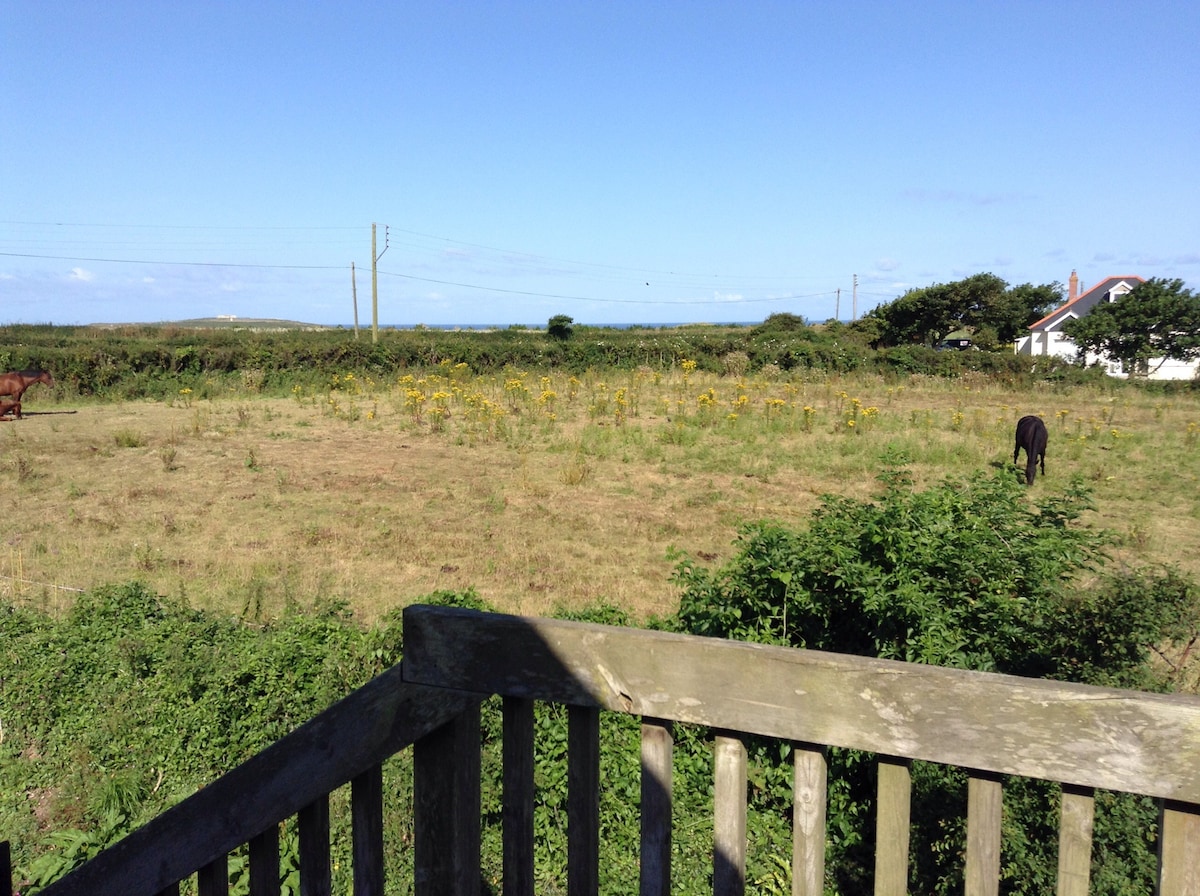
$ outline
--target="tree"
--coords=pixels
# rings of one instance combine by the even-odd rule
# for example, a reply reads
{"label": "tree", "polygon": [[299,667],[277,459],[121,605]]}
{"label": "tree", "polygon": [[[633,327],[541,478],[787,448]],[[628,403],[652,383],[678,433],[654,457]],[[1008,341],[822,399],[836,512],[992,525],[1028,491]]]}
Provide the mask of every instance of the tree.
{"label": "tree", "polygon": [[1062,330],[1076,342],[1081,355],[1091,352],[1121,363],[1130,375],[1146,375],[1166,360],[1191,361],[1200,358],[1200,298],[1184,287],[1182,279],[1153,278],[1138,285],[1114,302],[1098,305],[1084,316],[1066,323]]}
{"label": "tree", "polygon": [[548,324],[547,332],[550,337],[561,340],[569,340],[573,334],[573,318],[564,314],[559,314],[550,318]]}
{"label": "tree", "polygon": [[969,328],[976,336],[976,343],[984,347],[1013,342],[1023,330],[1060,302],[1063,290],[1061,284],[1055,283],[1036,286],[1027,283],[1010,289],[1004,280],[990,273],[981,273],[958,281],[910,290],[894,301],[871,310],[867,316],[881,322],[878,345],[895,345],[921,343],[932,346],[958,328]]}
{"label": "tree", "polygon": [[962,322],[974,330],[976,344],[983,346],[990,342],[999,345],[1009,345],[1026,333],[1027,328],[1062,303],[1064,290],[1059,282],[1037,285],[1027,283],[1005,289],[989,296],[987,301],[977,308],[971,307]]}
{"label": "tree", "polygon": [[923,344],[932,346],[957,327],[958,315],[952,290],[945,284],[936,284],[925,288],[911,289],[892,302],[878,306],[867,313],[866,317],[878,320],[882,323],[879,345]]}

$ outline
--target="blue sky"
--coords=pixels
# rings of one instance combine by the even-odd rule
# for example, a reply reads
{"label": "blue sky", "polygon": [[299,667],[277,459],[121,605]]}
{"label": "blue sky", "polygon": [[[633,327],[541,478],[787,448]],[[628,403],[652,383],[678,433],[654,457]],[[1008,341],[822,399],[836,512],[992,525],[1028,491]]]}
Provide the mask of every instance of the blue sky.
{"label": "blue sky", "polygon": [[557,313],[581,323],[758,321],[775,312],[843,320],[913,288],[989,271],[1013,284],[1065,282],[1074,268],[1086,287],[1111,274],[1178,277],[1200,290],[1200,8],[1194,2],[646,2],[171,2],[49,3],[7,0],[0,16],[0,323],[79,323],[171,320],[225,314],[349,325],[353,319],[350,266],[356,264],[359,321],[370,324],[371,223],[378,222],[379,319],[382,324],[542,324]]}

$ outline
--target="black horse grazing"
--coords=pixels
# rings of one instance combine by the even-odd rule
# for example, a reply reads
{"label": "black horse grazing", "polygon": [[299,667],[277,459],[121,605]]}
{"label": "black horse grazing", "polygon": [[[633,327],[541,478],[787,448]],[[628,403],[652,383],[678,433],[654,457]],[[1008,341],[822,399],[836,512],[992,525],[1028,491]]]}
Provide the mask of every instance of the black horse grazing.
{"label": "black horse grazing", "polygon": [[1048,433],[1044,422],[1039,416],[1030,415],[1020,418],[1016,427],[1013,461],[1015,465],[1021,448],[1025,450],[1027,459],[1025,477],[1027,485],[1031,485],[1034,481],[1039,460],[1041,467],[1041,474],[1045,476],[1045,455],[1048,439]]}

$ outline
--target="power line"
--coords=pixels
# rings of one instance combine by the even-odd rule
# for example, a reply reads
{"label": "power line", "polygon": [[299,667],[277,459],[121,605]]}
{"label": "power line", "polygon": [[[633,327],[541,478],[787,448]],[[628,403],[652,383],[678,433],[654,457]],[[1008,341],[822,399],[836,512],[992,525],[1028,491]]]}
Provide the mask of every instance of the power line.
{"label": "power line", "polygon": [[[673,305],[731,305],[774,302],[831,296],[833,291],[807,294],[794,294],[762,298],[657,300],[645,299],[619,299],[519,290],[431,278],[380,270],[381,275],[438,285],[528,297],[616,304]],[[0,256],[76,262],[130,264],[273,270],[343,270],[343,265],[295,265],[207,262],[162,261],[156,260],[94,257],[90,256],[67,256],[24,253],[0,252]]]}
{"label": "power line", "polygon": [[833,295],[832,291],[819,293],[790,295],[761,298],[719,299],[648,300],[644,299],[614,299],[516,290],[422,277],[394,272],[379,270],[379,274],[388,276],[440,285],[531,297],[606,303],[631,304],[678,305],[707,304],[740,304],[784,301],[797,299],[825,297]]}
{"label": "power line", "polygon": [[196,262],[109,258],[47,255],[27,253],[0,252],[0,256],[9,257],[96,263],[111,263],[153,265],[266,269],[293,270],[342,270],[344,265],[291,265],[217,262]]}
{"label": "power line", "polygon": [[399,228],[395,228],[397,232],[456,245],[496,252],[509,256],[522,256],[529,259],[636,273],[662,276],[723,279],[730,279],[736,276],[739,279],[820,279],[815,275],[792,276],[788,275],[736,275],[684,273],[659,269],[630,267],[610,264],[558,258],[531,253],[521,250],[515,250],[475,243]]}
{"label": "power line", "polygon": [[198,230],[229,230],[240,231],[253,230],[276,231],[311,230],[326,231],[330,230],[361,231],[363,226],[308,226],[300,225],[278,226],[248,225],[189,225],[167,224],[131,224],[64,222],[45,221],[40,222],[0,220],[0,225],[63,227],[83,227],[117,229]]}
{"label": "power line", "polygon": [[[675,306],[694,305],[730,305],[755,304],[834,296],[834,291],[753,298],[621,299],[514,289],[380,270],[380,274],[416,282],[509,295],[560,300],[614,304]],[[560,259],[427,234],[399,228],[398,233],[429,240],[500,253],[509,261],[519,263],[527,260],[542,263],[551,262],[615,272],[636,273],[641,277],[649,274],[670,278],[675,289],[702,290],[714,287],[713,280],[732,280],[724,275],[683,274],[658,269],[625,267],[617,265]],[[156,266],[266,270],[301,270],[344,271],[344,265],[282,264],[235,262],[162,260],[138,258],[0,251],[0,257],[21,258],[82,263],[105,263]],[[122,224],[89,224],[62,222],[34,222],[0,221],[0,225],[59,227],[188,231],[269,231],[294,233],[301,231],[360,231],[361,227],[301,227]],[[559,270],[548,272],[534,272],[532,276],[551,276],[573,278],[589,276],[580,271]],[[722,289],[737,292],[745,289],[762,290],[762,286],[727,282]],[[745,276],[743,280],[777,280],[796,279],[791,277]],[[431,247],[414,244],[408,247],[413,251],[430,251]],[[595,280],[609,279],[590,275]],[[115,247],[124,243],[109,243]]]}
{"label": "power line", "polygon": [[[498,253],[510,262],[530,262],[564,264],[616,272],[694,280],[704,285],[714,280],[759,281],[774,280],[823,279],[816,275],[756,275],[712,273],[708,274],[674,271],[657,268],[645,268],[553,257],[516,249],[512,249],[467,241],[401,228],[393,228],[397,233],[447,244]],[[68,228],[92,228],[112,230],[139,230],[258,232],[361,232],[363,228],[334,225],[325,226],[193,225],[169,224],[133,224],[0,220],[0,225],[33,227]],[[405,245],[415,251],[427,251],[431,247],[405,241]],[[26,255],[25,257],[56,258],[52,256]],[[36,240],[23,239],[19,242],[36,242]],[[557,272],[561,275],[567,275],[571,272]]]}

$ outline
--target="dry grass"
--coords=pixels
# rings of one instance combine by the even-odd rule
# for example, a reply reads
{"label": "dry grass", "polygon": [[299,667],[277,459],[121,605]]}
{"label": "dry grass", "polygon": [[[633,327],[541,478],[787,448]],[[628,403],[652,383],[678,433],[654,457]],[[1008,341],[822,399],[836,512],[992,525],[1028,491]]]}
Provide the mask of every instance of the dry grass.
{"label": "dry grass", "polygon": [[330,394],[192,402],[104,404],[57,407],[38,400],[24,420],[0,425],[0,471],[9,484],[0,542],[0,595],[59,611],[79,589],[136,579],[204,608],[259,617],[322,598],[344,599],[367,621],[439,589],[472,588],[501,610],[535,614],[607,600],[639,617],[675,610],[671,546],[711,561],[729,557],[739,523],[764,516],[799,525],[826,492],[869,497],[882,453],[891,445],[909,453],[918,484],[1011,463],[1012,422],[1023,413],[1041,413],[1051,428],[1047,490],[1078,474],[1094,490],[1096,521],[1120,536],[1119,560],[1172,563],[1200,575],[1200,396],[1154,397],[1131,390],[1012,393],[983,380],[886,382],[876,378],[800,380],[707,377],[682,371],[667,377],[648,372],[573,379],[516,373],[488,380],[444,372],[384,385],[342,382]]}

